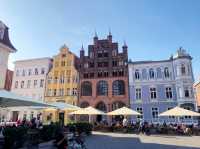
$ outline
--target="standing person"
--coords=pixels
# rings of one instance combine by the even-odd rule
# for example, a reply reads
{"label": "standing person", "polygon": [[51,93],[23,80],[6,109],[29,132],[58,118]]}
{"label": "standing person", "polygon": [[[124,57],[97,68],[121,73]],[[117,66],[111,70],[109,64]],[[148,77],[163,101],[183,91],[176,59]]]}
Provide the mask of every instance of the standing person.
{"label": "standing person", "polygon": [[139,122],[138,133],[139,133],[143,131],[143,123],[141,118]]}
{"label": "standing person", "polygon": [[128,124],[128,119],[127,121],[126,117],[124,117],[123,122],[123,127],[125,127],[126,128]]}
{"label": "standing person", "polygon": [[122,124],[123,124],[124,132],[127,132],[128,121],[126,117],[124,117]]}

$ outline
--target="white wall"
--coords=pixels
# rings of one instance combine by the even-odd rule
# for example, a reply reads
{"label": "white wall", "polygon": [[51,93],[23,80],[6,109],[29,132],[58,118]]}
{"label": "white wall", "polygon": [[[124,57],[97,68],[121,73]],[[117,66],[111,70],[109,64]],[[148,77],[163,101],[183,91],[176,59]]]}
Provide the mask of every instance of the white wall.
{"label": "white wall", "polygon": [[9,50],[7,49],[6,48],[6,47],[1,44],[0,45],[0,89],[4,88],[6,77],[6,73],[8,65]]}
{"label": "white wall", "polygon": [[[20,61],[15,62],[15,66],[13,78],[12,87],[11,91],[19,95],[33,98],[34,99],[42,101],[44,100],[45,84],[47,74],[49,71],[51,65],[51,61],[50,58],[42,58],[40,59],[35,59]],[[40,80],[44,80],[43,85],[43,87],[40,87]],[[30,88],[27,87],[28,80],[30,80],[31,81]],[[38,75],[35,75],[35,68],[39,69],[38,70]],[[24,86],[25,87],[21,88],[21,82],[24,81]],[[46,73],[42,74],[41,75],[41,70],[44,69]],[[34,88],[34,80],[37,80],[37,84]],[[18,82],[18,86],[16,89],[15,84],[17,80]],[[23,69],[25,72],[25,76],[22,76]],[[27,74],[29,73],[29,69],[31,69],[31,75]],[[19,75],[17,77],[17,71],[19,71]]]}

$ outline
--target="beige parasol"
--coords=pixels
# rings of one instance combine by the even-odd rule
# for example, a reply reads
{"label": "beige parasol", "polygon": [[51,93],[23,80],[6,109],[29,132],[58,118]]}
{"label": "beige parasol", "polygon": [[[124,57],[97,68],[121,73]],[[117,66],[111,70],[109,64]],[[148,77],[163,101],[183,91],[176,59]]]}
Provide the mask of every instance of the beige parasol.
{"label": "beige parasol", "polygon": [[99,110],[92,107],[88,107],[86,108],[82,108],[76,111],[70,113],[70,114],[79,115],[105,115],[105,113],[104,112]]}
{"label": "beige parasol", "polygon": [[123,108],[120,108],[111,112],[107,113],[107,115],[141,115],[141,114],[133,110],[126,107],[121,107]]}
{"label": "beige parasol", "polygon": [[158,115],[161,116],[174,116],[178,117],[185,116],[200,116],[200,113],[199,113],[185,109],[181,108],[177,106],[177,107],[171,109],[164,112]]}

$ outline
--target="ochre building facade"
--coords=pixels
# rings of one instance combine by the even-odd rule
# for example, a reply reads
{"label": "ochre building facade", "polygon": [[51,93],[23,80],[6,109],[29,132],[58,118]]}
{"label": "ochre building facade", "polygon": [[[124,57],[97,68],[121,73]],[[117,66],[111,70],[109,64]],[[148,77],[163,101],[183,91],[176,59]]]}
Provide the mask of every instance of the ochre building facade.
{"label": "ochre building facade", "polygon": [[48,74],[46,82],[45,99],[46,102],[63,102],[75,105],[77,105],[78,95],[78,83],[79,79],[78,72],[76,68],[76,64],[78,63],[78,59],[75,54],[72,53],[67,46],[63,45],[60,49],[60,50],[59,54],[53,57],[53,64],[52,68]]}

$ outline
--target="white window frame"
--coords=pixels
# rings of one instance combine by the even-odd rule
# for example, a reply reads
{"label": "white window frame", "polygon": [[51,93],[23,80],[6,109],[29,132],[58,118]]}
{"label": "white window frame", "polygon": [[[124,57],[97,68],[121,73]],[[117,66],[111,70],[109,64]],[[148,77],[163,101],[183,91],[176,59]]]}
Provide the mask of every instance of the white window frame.
{"label": "white window frame", "polygon": [[[135,90],[135,99],[137,100],[141,100],[142,98],[142,91],[141,87],[136,87]],[[137,90],[140,90],[140,92],[138,95]],[[137,94],[138,96],[140,94],[140,98],[137,98]]]}
{"label": "white window frame", "polygon": [[[150,98],[152,100],[156,100],[158,98],[157,89],[156,87],[151,87],[149,88]],[[156,98],[152,98],[151,95],[151,89],[152,89],[155,88],[155,92]]]}
{"label": "white window frame", "polygon": [[[165,89],[165,95],[166,99],[173,99],[173,91],[171,86],[166,86]],[[171,93],[172,97],[170,98],[167,97],[167,88],[170,88],[171,89]]]}
{"label": "white window frame", "polygon": [[[159,108],[157,107],[151,107],[151,113],[152,119],[157,120],[159,117]],[[158,114],[156,115],[158,115],[155,119],[153,116],[153,108],[157,108],[157,110]]]}

